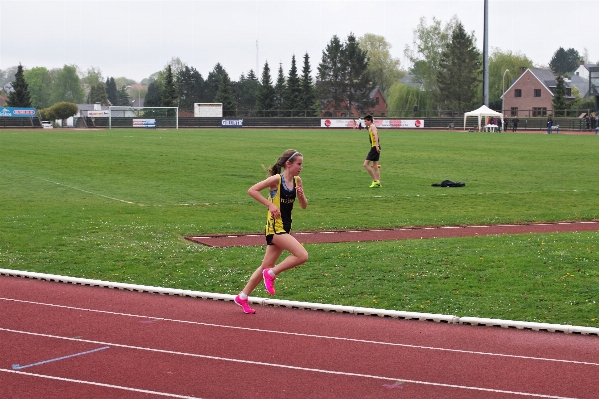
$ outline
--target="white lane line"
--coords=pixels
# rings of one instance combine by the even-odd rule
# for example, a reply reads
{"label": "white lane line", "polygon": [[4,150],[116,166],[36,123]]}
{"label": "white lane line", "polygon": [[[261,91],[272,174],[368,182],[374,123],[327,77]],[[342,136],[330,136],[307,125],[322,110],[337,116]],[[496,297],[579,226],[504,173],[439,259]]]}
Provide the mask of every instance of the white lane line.
{"label": "white lane line", "polygon": [[58,377],[40,374],[4,369],[0,368],[0,372],[5,372],[35,377],[55,380],[67,382],[72,382],[82,384],[90,385],[136,392],[168,397],[184,399],[202,399],[197,397],[180,395],[168,393],[135,388],[128,387],[110,384],[101,383],[90,381],[79,380],[61,377]]}
{"label": "white lane line", "polygon": [[84,342],[110,346],[165,354],[191,357],[253,365],[296,370],[317,373],[366,378],[389,381],[402,381],[405,383],[451,388],[498,393],[544,398],[563,399],[578,399],[573,398],[524,392],[503,390],[470,386],[451,384],[439,383],[427,381],[402,379],[403,378],[381,376],[330,370],[304,367],[247,360],[183,352],[166,350],[98,341],[58,336],[15,330],[0,328],[0,330],[9,332],[71,341]]}
{"label": "white lane line", "polygon": [[[529,356],[475,351],[447,348],[416,345],[350,338],[283,331],[252,328],[218,324],[158,317],[100,310],[37,302],[6,298],[0,297],[1,300],[60,308],[121,316],[156,320],[210,327],[266,333],[303,337],[334,340],[379,345],[393,346],[417,349],[440,351],[460,353],[472,355],[491,356],[521,359],[540,361],[545,361],[595,366],[599,366],[599,363],[562,359],[534,357]],[[0,328],[0,331],[5,329]]]}

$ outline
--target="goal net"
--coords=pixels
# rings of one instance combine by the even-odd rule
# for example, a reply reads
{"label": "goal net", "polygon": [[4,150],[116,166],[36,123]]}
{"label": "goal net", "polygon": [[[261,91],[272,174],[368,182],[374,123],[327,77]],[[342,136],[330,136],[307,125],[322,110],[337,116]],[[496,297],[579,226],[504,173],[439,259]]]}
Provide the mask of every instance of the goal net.
{"label": "goal net", "polygon": [[178,107],[142,107],[120,106],[109,106],[109,112],[108,129],[117,128],[131,127],[152,128],[173,128],[178,129]]}

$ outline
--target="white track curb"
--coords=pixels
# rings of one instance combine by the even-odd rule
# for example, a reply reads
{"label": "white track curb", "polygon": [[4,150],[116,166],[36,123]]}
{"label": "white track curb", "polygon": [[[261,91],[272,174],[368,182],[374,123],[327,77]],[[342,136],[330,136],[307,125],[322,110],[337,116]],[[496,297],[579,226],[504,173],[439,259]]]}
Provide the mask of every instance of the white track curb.
{"label": "white track curb", "polygon": [[[395,318],[409,320],[431,321],[452,324],[460,324],[478,326],[488,326],[554,332],[599,336],[599,328],[565,325],[507,320],[458,316],[368,308],[304,302],[253,297],[249,297],[249,302],[260,305],[333,312]],[[113,282],[39,273],[6,269],[0,269],[0,276],[10,276],[81,285],[94,286],[132,291],[215,300],[228,301],[233,301],[234,295],[214,293],[158,287]]]}

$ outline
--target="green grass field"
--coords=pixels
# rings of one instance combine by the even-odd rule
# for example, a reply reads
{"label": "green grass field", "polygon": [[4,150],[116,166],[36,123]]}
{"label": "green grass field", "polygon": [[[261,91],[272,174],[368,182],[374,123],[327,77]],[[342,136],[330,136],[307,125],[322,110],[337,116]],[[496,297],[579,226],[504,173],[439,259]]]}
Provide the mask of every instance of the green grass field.
{"label": "green grass field", "polygon": [[[370,180],[362,164],[369,147],[366,133],[354,130],[161,130],[127,129],[122,130],[78,131],[68,130],[0,131],[0,267],[113,281],[234,294],[240,290],[263,256],[264,247],[210,248],[184,240],[186,234],[262,232],[266,210],[245,193],[250,185],[266,177],[261,165],[271,165],[284,150],[292,147],[304,153],[303,183],[310,203],[307,209],[294,211],[294,231],[308,230],[587,220],[599,219],[599,138],[593,135],[556,135],[405,131],[381,131],[382,189],[369,189]],[[311,259],[301,267],[285,273],[277,280],[277,297],[281,299],[437,313],[599,327],[599,260],[596,247],[599,233],[583,232],[356,243],[306,245]],[[435,188],[430,185],[446,179],[466,182],[465,188]],[[254,295],[267,296],[260,286]]]}

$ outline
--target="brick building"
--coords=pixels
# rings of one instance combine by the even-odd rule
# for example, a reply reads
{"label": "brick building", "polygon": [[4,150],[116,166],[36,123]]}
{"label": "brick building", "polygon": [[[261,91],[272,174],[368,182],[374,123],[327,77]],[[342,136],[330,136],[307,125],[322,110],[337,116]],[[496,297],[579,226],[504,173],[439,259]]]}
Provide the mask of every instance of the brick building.
{"label": "brick building", "polygon": [[[505,92],[501,98],[503,99],[503,113],[509,117],[523,117],[546,116],[552,113],[552,102],[554,95],[554,91],[557,85],[556,78],[551,71],[537,68],[520,68],[520,75]],[[572,94],[571,86],[569,82],[564,82],[566,102],[574,101],[575,97]]]}
{"label": "brick building", "polygon": [[362,112],[352,103],[348,110],[347,98],[342,102],[339,107],[335,108],[334,104],[332,101],[324,107],[321,113],[321,117],[348,117],[363,116],[367,114],[370,114],[374,116],[387,116],[387,104],[382,92],[377,85],[370,93],[369,96],[373,105],[368,109]]}

